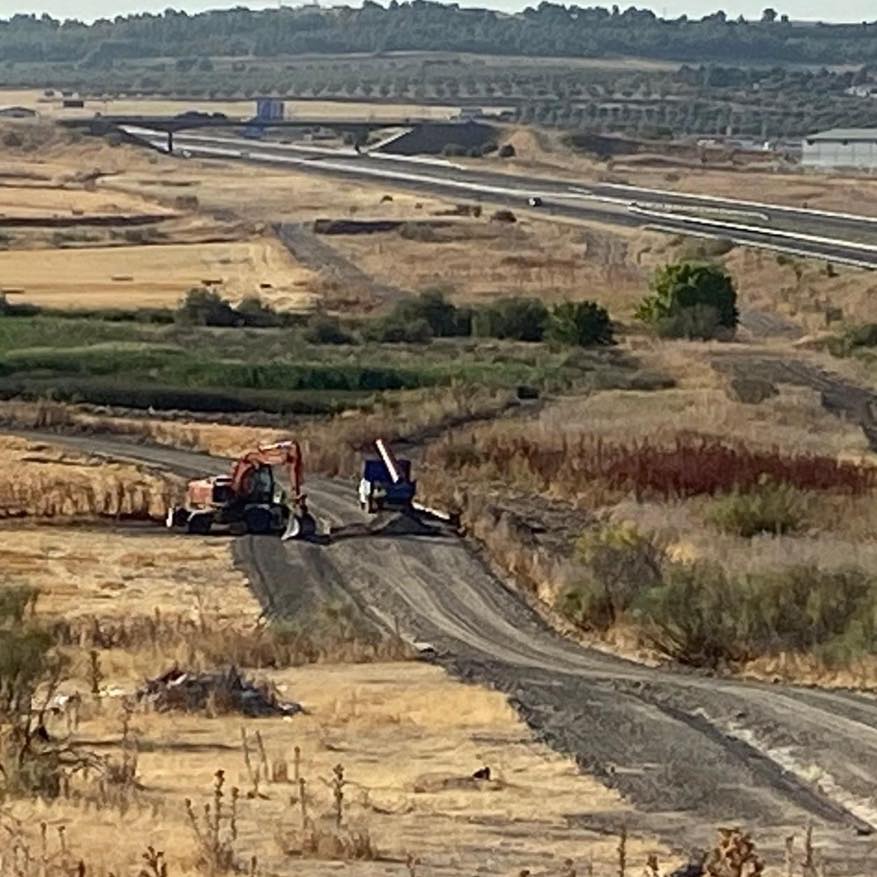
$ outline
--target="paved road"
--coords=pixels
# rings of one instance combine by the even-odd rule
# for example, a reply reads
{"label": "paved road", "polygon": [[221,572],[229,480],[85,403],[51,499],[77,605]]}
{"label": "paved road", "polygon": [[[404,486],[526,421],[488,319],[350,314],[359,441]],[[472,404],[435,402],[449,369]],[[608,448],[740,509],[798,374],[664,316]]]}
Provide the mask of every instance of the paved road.
{"label": "paved road", "polygon": [[[177,153],[293,167],[301,171],[372,181],[445,197],[472,198],[526,209],[531,196],[541,198],[540,211],[547,217],[598,221],[633,227],[648,227],[671,232],[729,239],[740,244],[871,268],[877,267],[877,217],[823,211],[610,184],[523,176],[468,168],[438,159],[396,157],[386,154],[357,154],[353,149],[339,150],[316,146],[270,143],[202,134],[185,134],[176,138]],[[164,148],[164,135],[131,128],[129,132],[158,148]]]}
{"label": "paved road", "polygon": [[[356,507],[353,483],[314,477],[307,486],[314,510],[333,534],[326,544],[282,543],[268,536],[237,539],[235,553],[270,615],[291,617],[319,599],[340,600],[355,608],[370,625],[398,629],[413,639],[433,643],[443,665],[460,677],[504,691],[538,736],[625,795],[638,812],[627,817],[631,831],[654,832],[672,844],[693,845],[709,843],[716,824],[741,823],[751,826],[776,857],[781,855],[782,839],[811,821],[834,874],[877,873],[877,841],[869,834],[877,825],[877,700],[863,695],[746,683],[648,668],[580,646],[552,632],[517,594],[498,581],[465,543],[437,522],[393,517],[377,522],[362,515]],[[189,474],[224,470],[228,462],[189,452],[126,443],[113,437],[52,437],[95,453],[128,458]],[[617,815],[570,814],[570,820],[599,829],[618,829]]]}

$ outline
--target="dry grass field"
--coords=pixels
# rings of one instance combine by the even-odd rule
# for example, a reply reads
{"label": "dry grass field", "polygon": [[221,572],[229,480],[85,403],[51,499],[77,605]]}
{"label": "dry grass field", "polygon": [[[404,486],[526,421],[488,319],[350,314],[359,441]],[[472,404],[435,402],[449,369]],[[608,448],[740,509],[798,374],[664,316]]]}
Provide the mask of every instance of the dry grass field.
{"label": "dry grass field", "polygon": [[[0,451],[6,465],[0,478],[0,518],[66,519],[102,517],[162,520],[170,503],[176,501],[182,488],[181,479],[131,464],[109,463],[103,459],[11,436],[0,436]],[[0,570],[6,572],[9,568],[5,561]]]}
{"label": "dry grass field", "polygon": [[405,231],[369,236],[339,236],[331,242],[342,254],[374,277],[388,283],[401,283],[413,290],[436,286],[446,290],[454,300],[478,305],[500,296],[529,295],[551,302],[587,296],[607,306],[621,318],[630,312],[645,288],[645,272],[627,256],[635,235],[598,225],[559,225],[523,216],[513,225],[489,221],[489,209],[482,218],[461,220],[448,228],[429,229],[422,239],[408,237]]}
{"label": "dry grass field", "polygon": [[[422,217],[448,204],[435,198],[393,191],[378,183],[373,185],[354,183],[287,170],[281,171],[263,167],[248,167],[244,174],[239,166],[194,159],[182,162],[162,156],[154,156],[156,162],[145,167],[136,166],[102,182],[105,187],[171,201],[179,195],[194,195],[205,212],[233,211],[236,215],[255,222],[275,221],[308,222],[321,218],[364,218],[413,219]],[[391,200],[384,200],[384,195],[391,193]]]}
{"label": "dry grass field", "polygon": [[0,273],[4,289],[17,290],[16,301],[56,308],[152,307],[174,307],[190,288],[207,284],[215,286],[228,298],[234,300],[257,293],[281,309],[307,309],[312,301],[311,289],[316,275],[295,262],[284,247],[273,238],[266,236],[232,243],[172,244],[43,250],[38,253],[18,249],[0,253]]}
{"label": "dry grass field", "polygon": [[10,185],[0,184],[0,221],[13,219],[78,220],[102,218],[123,220],[132,217],[160,220],[174,216],[174,210],[139,196],[127,193],[87,191],[80,189],[63,189],[41,185]]}

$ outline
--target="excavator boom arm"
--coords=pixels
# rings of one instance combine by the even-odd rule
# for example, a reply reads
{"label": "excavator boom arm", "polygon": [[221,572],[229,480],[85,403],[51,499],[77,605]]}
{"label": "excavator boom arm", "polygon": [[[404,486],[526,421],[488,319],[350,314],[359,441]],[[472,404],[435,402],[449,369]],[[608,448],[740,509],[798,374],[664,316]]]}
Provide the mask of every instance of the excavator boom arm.
{"label": "excavator boom arm", "polygon": [[302,454],[298,442],[293,440],[261,446],[242,455],[233,467],[231,486],[234,494],[240,494],[248,474],[260,466],[287,466],[292,495],[296,499],[301,496],[303,479],[302,472]]}

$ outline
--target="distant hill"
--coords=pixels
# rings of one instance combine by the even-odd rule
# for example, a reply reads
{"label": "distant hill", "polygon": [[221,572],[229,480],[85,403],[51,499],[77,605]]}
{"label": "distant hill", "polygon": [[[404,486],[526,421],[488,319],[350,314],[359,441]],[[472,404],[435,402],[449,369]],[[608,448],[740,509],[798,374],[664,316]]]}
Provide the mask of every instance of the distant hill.
{"label": "distant hill", "polygon": [[101,68],[132,58],[248,56],[265,57],[311,53],[375,53],[397,51],[449,51],[504,55],[602,57],[620,55],[687,61],[825,64],[864,64],[877,62],[877,23],[799,25],[767,9],[761,21],[728,20],[722,11],[698,20],[663,20],[646,10],[569,7],[546,3],[514,15],[419,0],[400,4],[392,0],[388,8],[366,0],[362,9],[311,7],[257,11],[238,8],[192,15],[171,10],[159,15],[139,14],[88,24],[20,14],[0,22],[0,57],[5,61],[40,62],[69,62]]}

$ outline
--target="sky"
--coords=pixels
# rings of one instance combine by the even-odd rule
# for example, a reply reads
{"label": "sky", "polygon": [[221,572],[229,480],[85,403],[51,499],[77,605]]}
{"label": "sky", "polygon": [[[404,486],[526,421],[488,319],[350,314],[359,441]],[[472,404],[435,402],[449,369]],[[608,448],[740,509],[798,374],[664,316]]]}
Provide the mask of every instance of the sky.
{"label": "sky", "polygon": [[[741,14],[749,18],[758,18],[763,8],[769,5],[795,19],[854,21],[873,20],[877,17],[874,0],[848,0],[840,5],[827,4],[822,0],[789,0],[785,3],[768,0],[651,0],[633,3],[638,7],[651,9],[660,15],[676,16],[686,14],[692,17],[699,17],[721,8],[734,18]],[[208,9],[244,5],[253,8],[276,8],[277,0],[231,0],[133,0],[0,0],[0,19],[16,13],[48,13],[57,18],[75,17],[87,21],[100,17],[107,17],[141,11],[159,12],[168,7],[194,12]],[[460,5],[488,7],[508,11],[516,11],[528,5],[537,5],[538,0],[460,0]],[[582,5],[611,5],[614,0],[577,0]],[[328,6],[341,0],[323,0]],[[351,5],[359,5],[358,0],[345,0]],[[624,7],[631,4],[626,0],[618,4]]]}

